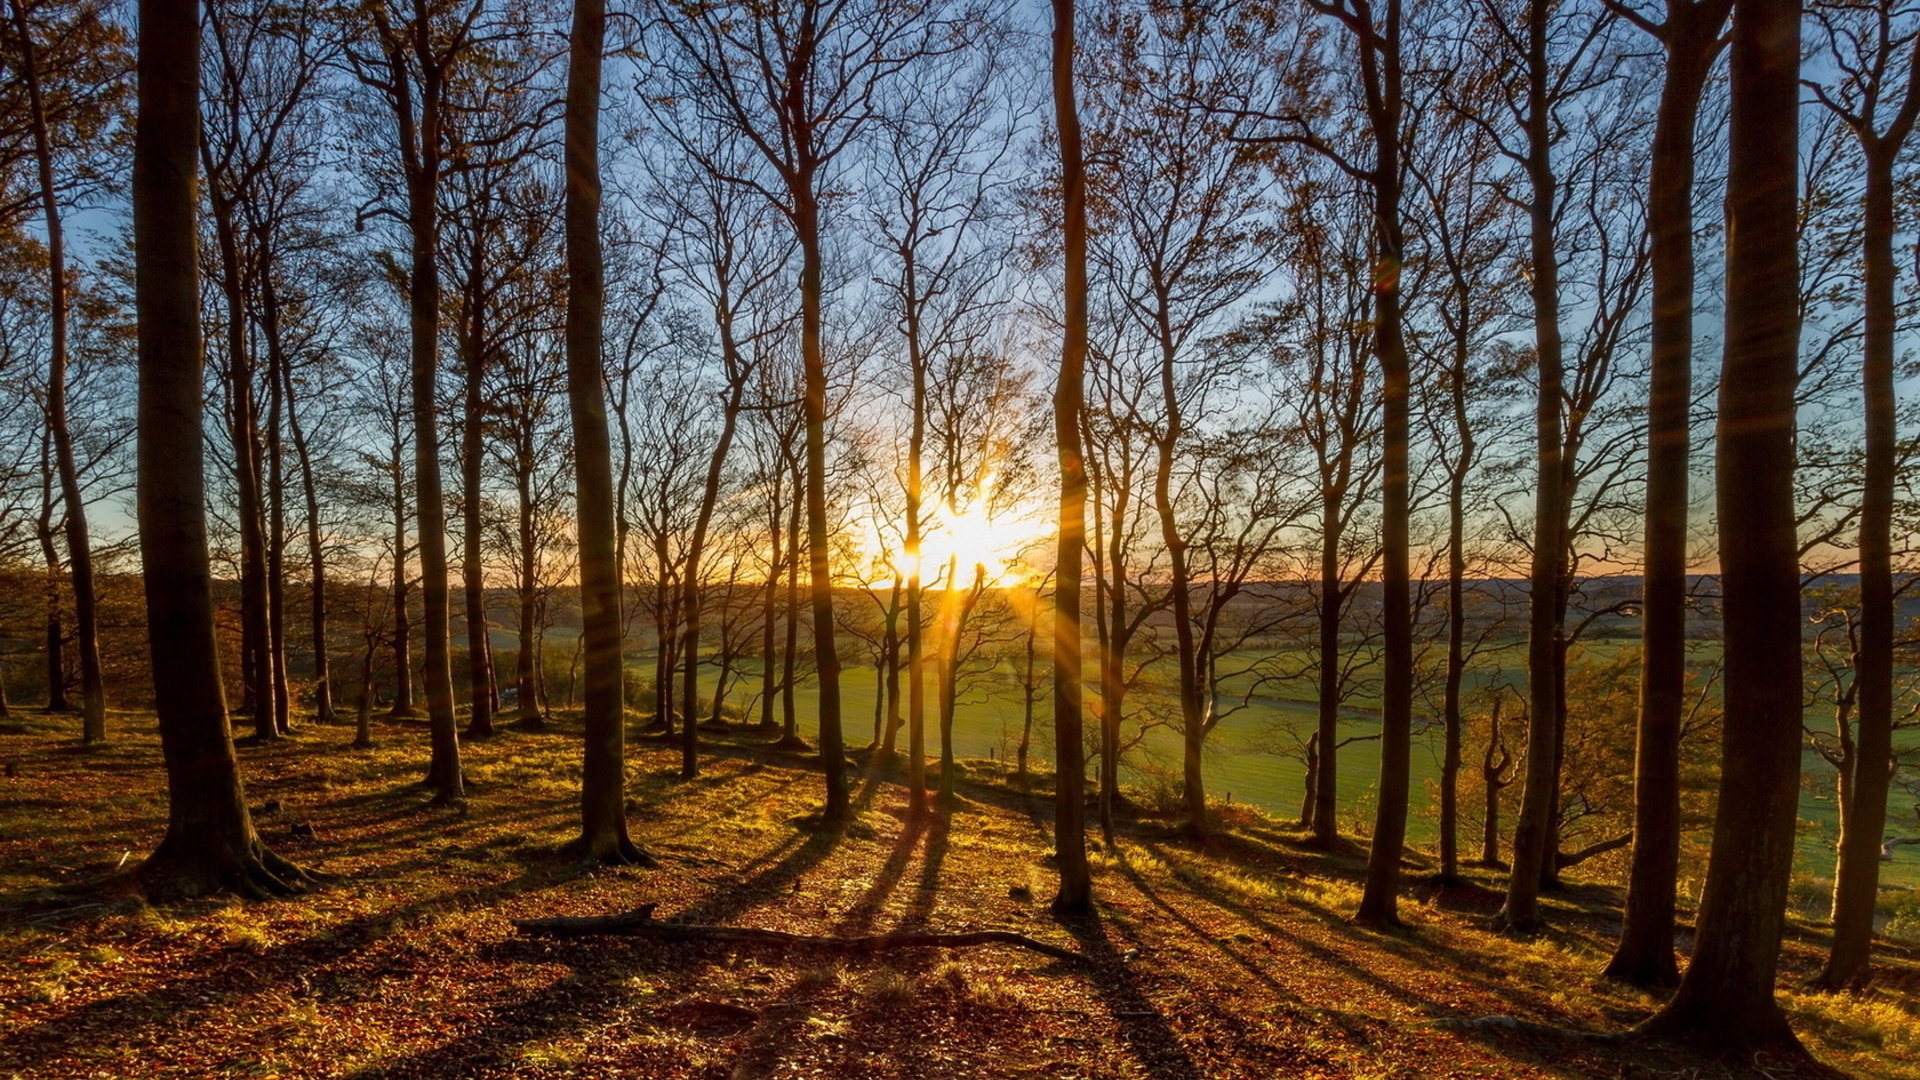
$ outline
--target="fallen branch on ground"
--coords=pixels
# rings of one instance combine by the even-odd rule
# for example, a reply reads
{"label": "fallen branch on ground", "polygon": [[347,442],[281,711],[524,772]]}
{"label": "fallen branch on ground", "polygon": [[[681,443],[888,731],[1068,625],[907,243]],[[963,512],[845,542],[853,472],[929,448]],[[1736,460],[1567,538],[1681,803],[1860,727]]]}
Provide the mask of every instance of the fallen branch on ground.
{"label": "fallen branch on ground", "polygon": [[909,931],[857,936],[806,935],[766,929],[664,921],[653,918],[653,903],[616,915],[515,920],[518,931],[535,936],[565,938],[602,935],[640,936],[669,941],[713,942],[810,949],[859,954],[913,948],[956,948],[999,944],[1022,948],[1061,960],[1080,963],[1086,959],[1083,954],[1012,931],[990,930],[955,932],[929,932]]}

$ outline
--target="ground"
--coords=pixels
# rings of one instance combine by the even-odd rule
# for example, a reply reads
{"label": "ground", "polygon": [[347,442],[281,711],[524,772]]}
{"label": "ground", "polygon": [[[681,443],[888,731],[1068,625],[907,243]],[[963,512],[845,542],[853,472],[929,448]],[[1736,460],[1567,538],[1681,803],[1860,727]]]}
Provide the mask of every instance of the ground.
{"label": "ground", "polygon": [[[1581,884],[1548,900],[1554,931],[1518,944],[1484,929],[1500,897],[1494,875],[1451,890],[1415,883],[1402,906],[1409,930],[1385,936],[1351,926],[1362,855],[1313,853],[1285,826],[1233,810],[1221,836],[1195,846],[1154,821],[1130,822],[1114,848],[1093,853],[1098,917],[1068,924],[1050,916],[1050,800],[975,762],[952,816],[914,822],[892,773],[859,774],[854,824],[832,831],[813,824],[821,778],[803,757],[768,754],[744,734],[710,746],[698,780],[677,779],[678,749],[643,741],[631,745],[631,825],[659,868],[588,869],[556,853],[574,831],[579,750],[577,722],[467,744],[470,799],[464,807],[432,809],[412,783],[424,769],[426,729],[410,724],[376,725],[376,750],[350,750],[351,728],[306,726],[291,740],[241,750],[250,800],[274,849],[331,876],[321,889],[285,902],[209,901],[154,910],[81,890],[50,898],[46,888],[97,880],[143,857],[164,828],[164,791],[151,720],[119,714],[110,747],[80,750],[69,718],[26,717],[0,730],[0,1077],[198,1076],[1089,1077],[1697,1077],[1797,1074],[1780,1062],[1702,1061],[1680,1050],[1561,1038],[1506,1024],[1453,1025],[1459,1020],[1499,1015],[1608,1033],[1647,1015],[1655,1000],[1596,981],[1618,915],[1615,891]],[[615,913],[649,901],[663,918],[824,934],[1010,928],[1087,954],[1081,965],[1004,947],[898,952],[863,958],[612,938],[547,941],[515,933],[514,918]],[[1820,1074],[1920,1078],[1920,955],[1883,946],[1875,988],[1856,997],[1782,993]],[[1782,987],[1796,986],[1817,968],[1819,930],[1795,924]]]}

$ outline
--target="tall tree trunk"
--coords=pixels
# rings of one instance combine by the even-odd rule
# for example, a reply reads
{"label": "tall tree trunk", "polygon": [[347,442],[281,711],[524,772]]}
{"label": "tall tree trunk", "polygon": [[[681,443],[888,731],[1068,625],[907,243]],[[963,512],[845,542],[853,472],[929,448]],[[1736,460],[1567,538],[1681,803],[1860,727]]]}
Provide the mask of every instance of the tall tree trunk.
{"label": "tall tree trunk", "polygon": [[1552,158],[1551,74],[1548,39],[1552,0],[1530,0],[1527,19],[1528,52],[1525,166],[1530,185],[1529,226],[1531,293],[1534,320],[1537,393],[1535,423],[1537,461],[1534,529],[1529,580],[1529,727],[1524,779],[1507,896],[1495,924],[1509,932],[1531,932],[1541,925],[1538,896],[1547,867],[1555,857],[1553,820],[1558,779],[1560,715],[1559,665],[1562,627],[1559,620],[1566,512],[1561,487],[1563,479],[1563,342],[1559,326],[1558,257],[1555,244],[1556,184]]}
{"label": "tall tree trunk", "polygon": [[394,480],[392,513],[394,561],[391,586],[393,611],[394,699],[389,716],[398,720],[415,716],[410,649],[411,632],[409,606],[407,510],[405,476],[405,447],[401,421],[396,417],[391,446]]}
{"label": "tall tree trunk", "polygon": [[1448,478],[1447,646],[1443,695],[1443,747],[1440,783],[1439,833],[1440,879],[1446,883],[1459,882],[1459,836],[1458,780],[1462,765],[1463,710],[1462,695],[1467,656],[1465,644],[1466,604],[1466,482],[1474,461],[1475,443],[1467,411],[1467,373],[1471,355],[1464,340],[1458,342],[1450,387],[1455,426],[1461,443]]}
{"label": "tall tree trunk", "polygon": [[1502,696],[1495,698],[1491,709],[1489,734],[1481,765],[1484,797],[1480,864],[1485,867],[1498,868],[1502,866],[1499,850],[1500,793],[1508,784],[1506,773],[1511,761],[1501,737],[1501,714],[1504,700]]}
{"label": "tall tree trunk", "polygon": [[1085,529],[1086,476],[1080,427],[1089,326],[1087,266],[1086,176],[1075,90],[1075,0],[1051,0],[1053,16],[1051,78],[1062,173],[1065,318],[1061,362],[1052,404],[1060,483],[1054,607],[1054,714],[1056,761],[1055,851],[1061,884],[1052,906],[1057,913],[1075,915],[1092,912],[1091,880],[1084,835],[1084,682],[1082,673],[1081,574]]}
{"label": "tall tree trunk", "polygon": [[1819,983],[1835,989],[1860,981],[1867,973],[1879,883],[1879,865],[1893,765],[1894,617],[1892,526],[1897,481],[1895,239],[1896,164],[1920,110],[1920,56],[1909,67],[1903,104],[1891,127],[1880,136],[1857,126],[1867,166],[1863,200],[1864,328],[1862,381],[1865,406],[1865,472],[1859,536],[1861,609],[1858,653],[1854,674],[1858,718],[1849,798],[1844,803],[1832,908],[1833,939]]}
{"label": "tall tree trunk", "polygon": [[582,833],[575,845],[581,854],[600,862],[651,862],[629,840],[625,818],[623,678],[611,447],[603,386],[602,347],[604,272],[600,233],[599,111],[606,16],[603,0],[575,0],[569,59],[565,123],[568,391],[575,446],[576,489],[585,653],[584,750],[582,781]]}
{"label": "tall tree trunk", "polygon": [[900,682],[902,643],[899,627],[905,582],[904,577],[896,571],[889,598],[885,619],[885,637],[883,646],[885,710],[886,721],[878,759],[881,763],[891,762],[896,753],[897,734],[904,722],[900,706]]}
{"label": "tall tree trunk", "polygon": [[936,655],[937,699],[941,767],[938,788],[938,799],[942,807],[949,807],[954,797],[954,777],[955,769],[951,733],[955,700],[954,669],[958,644],[957,612],[959,601],[957,586],[957,552],[950,554],[945,571],[945,583],[939,610],[939,650]]}
{"label": "tall tree trunk", "polygon": [[1323,494],[1317,632],[1318,700],[1315,751],[1310,760],[1311,812],[1308,819],[1316,843],[1329,848],[1338,842],[1337,770],[1341,669],[1341,625],[1345,591],[1340,570],[1340,549],[1343,535],[1341,505],[1345,493],[1330,485]]}
{"label": "tall tree trunk", "polygon": [[[493,733],[493,670],[485,592],[484,529],[482,478],[486,404],[482,385],[485,367],[481,290],[470,285],[466,290],[468,308],[463,372],[465,408],[461,442],[462,493],[462,576],[465,622],[467,632],[470,712],[466,735],[483,738]],[[480,276],[481,260],[476,258],[472,276]]]}
{"label": "tall tree trunk", "polygon": [[801,494],[805,483],[796,464],[792,477],[793,496],[790,500],[788,528],[788,559],[784,619],[782,666],[782,737],[776,745],[793,749],[805,749],[807,745],[797,730],[798,647],[800,607],[799,596],[800,549],[803,505]]}
{"label": "tall tree trunk", "polygon": [[[1107,635],[1100,654],[1100,735],[1099,812],[1103,841],[1111,844],[1119,794],[1120,743],[1127,693],[1125,664],[1130,638],[1125,572],[1126,543],[1123,530],[1130,505],[1131,466],[1124,468],[1115,489],[1111,519],[1112,530],[1107,542]],[[1101,511],[1096,503],[1095,518],[1098,524]],[[1096,604],[1101,589],[1096,585]]]}
{"label": "tall tree trunk", "polygon": [[[728,316],[720,329],[732,383],[723,405],[722,428],[709,458],[700,501],[685,558],[686,567],[681,596],[683,697],[682,756],[681,777],[692,778],[698,774],[698,724],[693,721],[697,713],[700,626],[702,615],[701,563],[713,513],[720,497],[725,465],[736,430],[739,412],[744,398],[746,384]],[[717,716],[721,688],[717,686],[715,702]]]}
{"label": "tall tree trunk", "polygon": [[75,605],[76,643],[81,669],[83,742],[90,745],[105,740],[104,691],[98,640],[95,588],[85,499],[80,485],[67,408],[67,388],[69,300],[63,229],[54,169],[54,153],[33,37],[22,0],[10,0],[19,50],[18,75],[26,90],[48,258],[48,303],[50,331],[46,408],[64,509],[65,536]]}
{"label": "tall tree trunk", "polygon": [[41,512],[37,522],[36,533],[45,566],[44,585],[44,653],[47,689],[47,713],[69,712],[71,706],[67,693],[67,675],[64,661],[65,641],[62,583],[63,573],[58,551],[54,540],[53,515],[54,498],[50,454],[50,430],[42,440],[43,475]]}
{"label": "tall tree trunk", "polygon": [[[450,593],[444,494],[441,480],[439,424],[436,398],[441,295],[438,254],[438,195],[441,177],[444,72],[437,63],[423,63],[420,75],[421,105],[417,136],[406,131],[402,142],[417,147],[417,158],[408,172],[407,189],[411,245],[409,308],[411,336],[411,401],[414,432],[415,500],[422,591],[425,658],[423,673],[430,724],[431,758],[425,781],[434,791],[433,802],[444,804],[464,797],[463,778],[451,672],[450,641]],[[423,42],[430,30],[418,19],[412,29],[423,57],[434,47]]]}
{"label": "tall tree trunk", "polygon": [[531,469],[527,448],[521,447],[516,456],[517,528],[520,568],[517,584],[518,616],[517,633],[516,676],[519,727],[536,727],[541,723],[543,715],[538,694],[538,680],[543,659],[539,639],[535,553],[536,544]]}
{"label": "tall tree trunk", "polygon": [[214,183],[209,190],[215,237],[219,246],[227,333],[227,383],[230,400],[229,434],[234,453],[237,506],[241,529],[241,594],[243,671],[246,689],[245,702],[252,707],[255,739],[270,740],[278,737],[269,654],[269,619],[263,512],[252,359],[246,324],[247,304],[240,249],[231,196]]}
{"label": "tall tree trunk", "polygon": [[1794,496],[1795,399],[1799,335],[1797,208],[1800,12],[1797,0],[1737,0],[1731,37],[1731,119],[1728,160],[1725,359],[1720,384],[1716,476],[1722,583],[1725,716],[1719,806],[1691,961],[1672,1000],[1639,1030],[1724,1051],[1797,1045],[1773,994],[1794,852],[1802,728],[1801,620]]}
{"label": "tall tree trunk", "polygon": [[1178,702],[1181,716],[1183,801],[1186,815],[1185,829],[1191,837],[1203,837],[1208,831],[1202,756],[1205,734],[1200,677],[1200,660],[1196,652],[1185,538],[1181,534],[1175,513],[1172,473],[1175,452],[1185,431],[1177,394],[1176,377],[1176,353],[1165,320],[1161,322],[1159,382],[1167,427],[1157,440],[1153,495],[1162,544],[1168,556],[1170,603],[1175,634],[1178,681]]}
{"label": "tall tree trunk", "polygon": [[1401,170],[1399,157],[1401,116],[1400,1],[1388,0],[1385,28],[1375,47],[1362,50],[1362,66],[1378,64],[1380,69],[1365,82],[1381,87],[1369,107],[1375,154],[1373,182],[1378,273],[1375,344],[1382,370],[1383,403],[1382,552],[1382,617],[1384,624],[1384,665],[1381,724],[1381,768],[1376,817],[1362,897],[1355,920],[1374,927],[1398,925],[1397,906],[1410,791],[1413,666],[1409,517],[1410,369],[1401,320],[1399,269],[1404,263],[1403,227],[1400,216]]}
{"label": "tall tree trunk", "polygon": [[927,360],[921,348],[919,329],[919,306],[915,301],[914,261],[909,249],[906,270],[909,363],[912,374],[911,418],[906,486],[906,557],[909,568],[907,600],[907,651],[909,748],[908,781],[910,810],[917,813],[927,809],[925,769],[925,715],[923,596],[923,480],[927,401]]}
{"label": "tall tree trunk", "polygon": [[314,473],[311,451],[300,422],[291,370],[282,372],[286,385],[287,418],[300,474],[306,517],[306,542],[309,561],[310,629],[313,654],[313,689],[316,723],[329,724],[336,720],[332,693],[329,654],[326,562],[319,495]]}
{"label": "tall tree trunk", "polygon": [[779,610],[778,604],[783,566],[781,519],[782,515],[780,470],[776,469],[769,516],[770,547],[769,551],[768,576],[762,600],[761,726],[763,733],[776,729],[774,717],[774,699],[778,688],[776,642],[776,622]]}
{"label": "tall tree trunk", "polygon": [[1732,0],[1672,0],[1662,34],[1668,60],[1655,126],[1648,209],[1653,300],[1642,612],[1642,667],[1636,743],[1634,840],[1621,939],[1605,970],[1605,976],[1645,988],[1677,983],[1674,923],[1680,835],[1680,744],[1685,705],[1688,486],[1694,289],[1693,217],[1695,130],[1700,99]]}
{"label": "tall tree trunk", "polygon": [[305,873],[266,849],[252,826],[229,731],[217,652],[211,567],[208,558],[203,460],[203,398],[196,226],[200,24],[196,0],[139,0],[137,97],[132,198],[139,367],[137,512],[155,700],[168,781],[169,817],[165,838],[136,872],[146,894],[155,900],[225,891],[261,897],[287,892],[303,884]]}
{"label": "tall tree trunk", "polygon": [[[267,539],[268,674],[273,693],[275,728],[281,735],[290,734],[291,702],[287,672],[285,609],[286,494],[283,428],[285,403],[284,386],[286,362],[280,336],[278,297],[273,281],[271,266],[264,266],[261,286],[265,336],[267,345],[269,411],[266,436],[267,483],[266,490],[268,518]],[[268,240],[261,238],[263,249]]]}
{"label": "tall tree trunk", "polygon": [[[826,416],[826,379],[822,321],[823,265],[817,198],[810,164],[797,177],[792,188],[795,226],[802,255],[801,292],[805,419],[805,498],[813,640],[818,687],[818,741],[825,774],[826,800],[822,818],[830,823],[844,821],[851,813],[843,747],[839,661],[835,636],[832,575],[827,512],[825,432]],[[806,83],[804,78],[791,84],[790,93],[796,100],[787,107],[798,122],[804,106],[797,102]]]}

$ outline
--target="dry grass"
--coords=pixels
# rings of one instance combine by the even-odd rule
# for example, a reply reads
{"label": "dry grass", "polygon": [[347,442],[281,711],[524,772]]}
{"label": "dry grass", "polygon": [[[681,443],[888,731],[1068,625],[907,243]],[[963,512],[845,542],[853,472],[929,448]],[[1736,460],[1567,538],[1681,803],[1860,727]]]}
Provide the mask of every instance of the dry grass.
{"label": "dry grass", "polygon": [[[1067,925],[1050,917],[1050,796],[971,782],[951,820],[907,821],[902,790],[886,776],[861,778],[858,821],[841,832],[810,827],[820,781],[802,760],[769,755],[742,740],[715,749],[695,781],[676,779],[677,749],[638,743],[630,765],[633,832],[662,859],[658,870],[584,868],[553,854],[574,830],[578,732],[564,720],[547,734],[510,733],[466,748],[474,788],[465,811],[429,809],[411,783],[424,768],[425,729],[384,725],[374,752],[348,750],[349,730],[308,728],[283,744],[242,749],[251,803],[282,806],[259,824],[276,850],[337,876],[334,885],[292,901],[254,905],[212,901],[155,910],[99,907],[0,923],[0,1076],[463,1076],[1340,1077],[1741,1076],[1752,1064],[1703,1062],[1672,1048],[1624,1048],[1496,1030],[1454,1031],[1434,1021],[1497,1014],[1611,1032],[1646,1014],[1654,1000],[1594,981],[1616,916],[1612,891],[1582,886],[1552,899],[1553,933],[1521,944],[1485,932],[1498,880],[1445,891],[1414,885],[1402,907],[1411,931],[1382,937],[1348,925],[1361,858],[1310,852],[1289,831],[1252,818],[1200,848],[1144,823],[1094,859],[1099,918]],[[94,880],[152,847],[165,820],[156,744],[137,717],[115,717],[121,740],[100,752],[75,750],[64,721],[30,721],[0,738],[0,756],[18,767],[0,786],[0,901],[16,905],[45,886]],[[663,916],[818,933],[864,933],[902,927],[1013,928],[1090,954],[1084,969],[1011,950],[934,951],[852,959],[621,940],[544,941],[514,935],[511,918],[619,911],[651,900]],[[1784,993],[1805,1043],[1827,1064],[1857,1075],[1920,1078],[1920,964],[1910,952],[1884,956],[1878,989],[1856,997]],[[1803,926],[1789,940],[1788,983],[1811,973],[1820,942]]]}

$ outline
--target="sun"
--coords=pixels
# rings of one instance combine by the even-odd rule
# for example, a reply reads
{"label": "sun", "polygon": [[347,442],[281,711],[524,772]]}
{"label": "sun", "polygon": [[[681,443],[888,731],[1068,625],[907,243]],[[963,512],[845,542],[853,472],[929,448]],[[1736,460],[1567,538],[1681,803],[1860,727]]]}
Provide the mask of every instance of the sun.
{"label": "sun", "polygon": [[[998,588],[1021,584],[1031,572],[1027,560],[1041,537],[1043,528],[1031,506],[994,507],[976,506],[958,511],[948,506],[931,507],[923,531],[918,569],[923,584],[931,588],[944,580],[951,567],[961,585],[971,582],[976,573],[983,573],[988,586]],[[884,568],[887,577],[896,569],[905,574],[915,571],[896,538],[883,538],[877,531],[867,534],[864,554],[870,565]]]}

